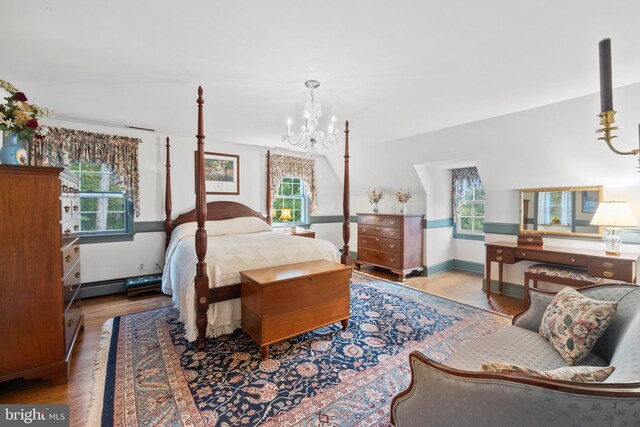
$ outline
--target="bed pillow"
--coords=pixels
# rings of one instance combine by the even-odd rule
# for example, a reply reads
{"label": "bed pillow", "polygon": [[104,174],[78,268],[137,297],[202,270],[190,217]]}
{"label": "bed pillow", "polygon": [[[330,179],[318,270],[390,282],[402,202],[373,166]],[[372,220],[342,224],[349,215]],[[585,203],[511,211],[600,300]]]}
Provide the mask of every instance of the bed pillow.
{"label": "bed pillow", "polygon": [[566,381],[581,382],[601,382],[607,379],[614,370],[614,367],[573,366],[563,367],[547,371],[540,371],[514,364],[498,362],[485,362],[480,369],[484,372],[511,373],[529,376]]}
{"label": "bed pillow", "polygon": [[588,355],[598,339],[604,332],[611,322],[617,310],[617,303],[594,300],[583,295],[571,288],[567,287],[559,292],[548,305],[543,315],[539,330],[540,334],[547,339],[569,365],[575,365]]}
{"label": "bed pillow", "polygon": [[264,221],[256,217],[241,217],[232,219],[213,221],[206,221],[205,227],[207,230],[207,235],[211,236],[229,234],[237,234],[252,233],[272,230],[271,226]]}
{"label": "bed pillow", "polygon": [[[208,236],[212,236],[234,234],[252,233],[272,230],[271,226],[264,221],[256,217],[242,217],[225,220],[211,221],[205,221],[205,228]],[[191,222],[182,224],[175,228],[173,235],[179,239],[183,237],[195,235],[197,228],[197,222]]]}

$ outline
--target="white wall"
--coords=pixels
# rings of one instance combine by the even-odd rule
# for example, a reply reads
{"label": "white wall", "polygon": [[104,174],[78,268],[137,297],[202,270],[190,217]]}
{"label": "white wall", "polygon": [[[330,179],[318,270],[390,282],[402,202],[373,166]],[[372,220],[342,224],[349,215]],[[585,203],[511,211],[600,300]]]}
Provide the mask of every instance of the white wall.
{"label": "white wall", "polygon": [[[637,158],[617,155],[611,152],[603,141],[597,141],[593,131],[598,127],[599,97],[594,94],[534,109],[471,123],[373,146],[357,144],[357,121],[353,120],[351,168],[352,182],[352,194],[362,194],[368,186],[377,184],[386,188],[411,187],[422,193],[427,189],[426,213],[430,217],[429,189],[431,177],[424,171],[427,182],[421,183],[417,165],[454,161],[461,158],[471,159],[476,164],[486,191],[486,221],[498,223],[519,223],[519,188],[604,185],[604,199],[628,200],[637,217],[640,218],[640,175],[636,170]],[[618,124],[625,128],[618,132],[616,144],[620,149],[627,150],[638,147],[638,119],[640,115],[640,83],[616,89],[614,95]],[[481,242],[456,240],[453,257],[478,262],[484,261],[484,248]],[[544,237],[547,244],[586,248],[603,249],[602,242],[582,239],[555,239]],[[505,268],[507,280],[522,284],[523,262]],[[515,240],[515,236],[487,235],[486,241]],[[431,243],[427,240],[427,256],[438,250],[439,242]],[[623,245],[622,251],[640,253],[640,245]],[[337,157],[329,157],[332,163]]]}
{"label": "white wall", "polygon": [[[164,265],[164,232],[136,233],[133,241],[108,243],[86,244],[82,246],[81,257],[83,267],[82,278],[84,283],[128,277],[159,272],[157,265]],[[140,215],[134,221],[161,221],[165,220],[164,205],[165,177],[165,136],[150,132],[81,123],[50,120],[48,125],[116,135],[135,137],[142,139],[139,150],[140,194]],[[241,203],[266,214],[266,147],[224,142],[209,137],[204,140],[206,151],[236,154],[240,156],[240,194],[231,196],[209,195],[207,200],[229,200]],[[195,202],[195,184],[194,153],[196,149],[196,139],[171,136],[171,164],[173,219],[179,214],[193,209]],[[342,213],[342,185],[323,156],[316,156],[316,169],[318,185],[318,208],[311,215],[336,215]],[[325,238],[342,247],[341,232],[336,224],[318,224],[313,226],[318,238]],[[280,149],[278,153],[301,155]],[[139,270],[141,263],[145,267]]]}

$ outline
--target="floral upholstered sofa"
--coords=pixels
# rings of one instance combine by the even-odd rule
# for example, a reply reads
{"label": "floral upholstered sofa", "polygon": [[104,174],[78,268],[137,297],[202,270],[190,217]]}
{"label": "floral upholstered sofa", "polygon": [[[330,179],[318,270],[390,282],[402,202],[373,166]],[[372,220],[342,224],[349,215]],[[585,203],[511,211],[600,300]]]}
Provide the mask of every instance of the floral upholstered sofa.
{"label": "floral upholstered sofa", "polygon": [[595,344],[592,351],[580,364],[594,366],[613,366],[616,370],[602,383],[581,383],[533,377],[515,374],[480,372],[482,364],[488,361],[499,361],[516,364],[539,370],[550,370],[566,366],[564,359],[538,331],[545,309],[554,296],[551,292],[534,289],[529,290],[530,304],[527,310],[516,317],[511,325],[465,345],[443,364],[431,360],[416,351],[410,355],[411,381],[409,388],[395,397],[391,405],[391,421],[396,427],[419,426],[621,426],[640,425],[640,289],[637,285],[622,284],[618,285],[597,285],[580,289],[583,295],[596,300],[618,302],[617,312],[608,328]]}

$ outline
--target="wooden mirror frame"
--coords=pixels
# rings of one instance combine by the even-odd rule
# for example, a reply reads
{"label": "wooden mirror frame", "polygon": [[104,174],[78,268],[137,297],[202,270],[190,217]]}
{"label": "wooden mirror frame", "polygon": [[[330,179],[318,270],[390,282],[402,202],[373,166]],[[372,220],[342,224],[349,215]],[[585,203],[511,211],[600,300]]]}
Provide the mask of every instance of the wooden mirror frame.
{"label": "wooden mirror frame", "polygon": [[602,227],[598,226],[598,233],[583,233],[558,231],[538,230],[525,230],[524,227],[525,218],[524,205],[524,193],[539,192],[562,191],[598,191],[598,205],[603,199],[603,186],[586,186],[582,187],[566,187],[544,188],[520,189],[520,204],[519,227],[519,233],[524,234],[531,234],[554,235],[572,237],[579,237],[602,238]]}

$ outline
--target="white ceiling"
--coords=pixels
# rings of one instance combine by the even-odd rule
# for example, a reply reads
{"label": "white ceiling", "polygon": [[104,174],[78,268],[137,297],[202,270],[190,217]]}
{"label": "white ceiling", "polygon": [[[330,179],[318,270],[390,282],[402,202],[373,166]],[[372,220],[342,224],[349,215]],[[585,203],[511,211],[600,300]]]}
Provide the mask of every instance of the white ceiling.
{"label": "white ceiling", "polygon": [[62,117],[154,128],[162,133],[190,136],[195,134],[197,85],[205,88],[205,132],[209,137],[236,142],[271,146],[278,145],[288,116],[299,125],[303,102],[309,97],[303,83],[308,78],[322,81],[316,95],[328,120],[332,114],[351,122],[353,140],[363,144],[386,141],[560,101],[599,91],[597,43],[602,37],[612,37],[615,87],[640,82],[640,1],[548,0],[436,0],[229,1],[195,0],[181,2],[162,0],[49,0],[3,1],[1,6],[0,76],[24,90],[32,101],[53,109]]}

